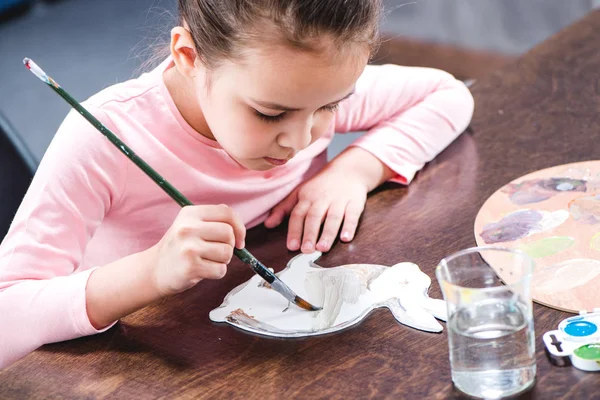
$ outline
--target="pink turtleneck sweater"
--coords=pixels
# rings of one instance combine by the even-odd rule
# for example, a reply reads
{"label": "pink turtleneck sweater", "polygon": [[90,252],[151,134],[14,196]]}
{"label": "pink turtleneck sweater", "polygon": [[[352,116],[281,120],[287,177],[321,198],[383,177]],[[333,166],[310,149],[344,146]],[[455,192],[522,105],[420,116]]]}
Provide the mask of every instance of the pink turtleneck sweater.
{"label": "pink turtleneck sweater", "polygon": [[[43,159],[8,234],[0,246],[0,369],[46,343],[62,341],[99,332],[90,324],[86,311],[85,288],[92,270],[128,255],[145,250],[159,241],[181,208],[76,112],[71,112],[59,129]],[[261,224],[271,209],[288,195],[298,184],[314,175],[326,162],[326,150],[335,133],[366,130],[366,134],[353,144],[371,153],[397,173],[396,181],[410,183],[416,172],[454,140],[468,126],[473,110],[473,99],[464,84],[440,70],[394,66],[368,66],[357,83],[355,95],[342,103],[328,132],[285,165],[266,172],[249,171],[237,164],[216,143],[195,132],[178,111],[163,82],[163,72],[170,65],[168,60],[154,70],[140,77],[105,89],[85,102],[84,106],[195,204],[228,204],[239,213],[247,227]]]}

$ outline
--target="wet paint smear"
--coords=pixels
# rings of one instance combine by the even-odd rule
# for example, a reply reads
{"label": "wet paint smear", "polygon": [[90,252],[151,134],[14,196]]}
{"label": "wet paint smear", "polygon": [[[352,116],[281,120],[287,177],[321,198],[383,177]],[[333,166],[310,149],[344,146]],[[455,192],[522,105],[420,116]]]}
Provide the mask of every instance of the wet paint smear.
{"label": "wet paint smear", "polygon": [[537,291],[540,293],[553,293],[562,292],[573,289],[577,287],[585,285],[600,275],[600,261],[593,259],[572,259],[547,267],[542,268],[536,271],[535,275],[537,282]]}
{"label": "wet paint smear", "polygon": [[571,201],[569,205],[569,210],[573,218],[581,223],[590,224],[596,224],[600,222],[600,194],[592,196],[586,196],[577,198]]}
{"label": "wet paint smear", "polygon": [[567,236],[553,236],[555,237],[544,238],[534,242],[529,243],[520,247],[520,249],[526,252],[531,258],[542,258],[554,255],[566,250],[575,244],[575,239]]}
{"label": "wet paint smear", "polygon": [[241,309],[234,310],[226,317],[227,321],[241,325],[257,329],[281,334],[285,334],[290,332],[275,327],[269,324],[264,323],[257,320],[254,317],[247,314]]}
{"label": "wet paint smear", "polygon": [[587,181],[580,179],[576,179],[564,177],[554,177],[552,178],[527,180],[517,184],[509,184],[502,190],[509,195],[511,202],[521,205],[535,203],[543,201],[563,192],[586,192],[587,188]]}
{"label": "wet paint smear", "polygon": [[551,212],[532,210],[520,210],[509,214],[504,217],[499,221],[486,224],[480,234],[485,243],[489,244],[514,241],[535,233],[546,231],[554,228],[565,222],[569,215],[568,211],[562,210]]}

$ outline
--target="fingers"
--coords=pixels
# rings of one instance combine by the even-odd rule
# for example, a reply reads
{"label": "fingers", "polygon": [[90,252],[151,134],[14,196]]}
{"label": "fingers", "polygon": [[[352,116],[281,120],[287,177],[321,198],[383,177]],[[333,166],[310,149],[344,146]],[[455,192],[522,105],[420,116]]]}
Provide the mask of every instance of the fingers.
{"label": "fingers", "polygon": [[217,263],[221,263],[228,264],[231,260],[233,256],[233,247],[225,243],[215,242],[207,242],[199,240],[193,251],[197,258],[204,260],[212,261]]}
{"label": "fingers", "polygon": [[190,277],[197,280],[204,279],[219,279],[226,275],[227,265],[231,260],[233,255],[233,247],[227,243],[217,242],[208,242],[198,239],[187,246],[183,251],[185,256],[193,266],[189,271]]}
{"label": "fingers", "polygon": [[288,226],[288,234],[287,243],[288,249],[292,251],[296,251],[300,249],[301,243],[302,234],[304,226],[304,222],[310,208],[311,203],[306,201],[301,201],[292,209]]}
{"label": "fingers", "polygon": [[294,190],[292,193],[271,210],[269,217],[265,220],[264,225],[268,228],[273,228],[281,224],[285,217],[291,213],[298,200],[298,190]]}
{"label": "fingers", "polygon": [[[362,213],[364,209],[364,201],[351,201],[347,204],[336,202],[331,204],[320,202],[298,201],[298,195],[295,191],[275,207],[265,222],[266,227],[273,227],[279,225],[288,213],[290,216],[287,241],[287,248],[292,251],[300,250],[304,253],[311,253],[316,250],[323,251],[329,251],[342,225],[340,237],[342,241],[348,242],[353,239]],[[184,208],[186,226],[180,229],[180,234],[200,237],[208,244],[220,244],[229,247],[229,251],[213,249],[218,252],[214,255],[207,254],[201,255],[202,259],[225,264],[230,262],[234,246],[242,249],[245,245],[246,228],[237,214],[232,208],[225,205],[216,206],[192,206]],[[323,230],[319,238],[319,232],[323,224]]]}
{"label": "fingers", "polygon": [[202,260],[196,267],[192,272],[197,284],[198,280],[207,279],[220,279],[225,276],[227,271],[227,267],[226,263],[219,263],[214,261],[208,260]]}
{"label": "fingers", "polygon": [[221,223],[230,225],[233,230],[234,242],[235,247],[240,248],[245,247],[245,243],[246,229],[239,215],[230,207],[226,205],[218,205],[216,206],[193,206],[185,207],[182,211],[189,215],[193,218],[200,221]]}
{"label": "fingers", "polygon": [[210,206],[189,206],[182,209],[172,225],[151,253],[154,259],[152,265],[153,280],[156,284],[157,291],[164,294],[177,293],[193,286],[202,279],[220,279],[227,273],[227,265],[231,260],[236,246],[242,248],[244,244],[246,229],[238,215],[229,207],[224,205]]}
{"label": "fingers", "polygon": [[[291,213],[288,232],[288,249],[292,251],[300,250],[304,253],[312,253],[315,249],[321,251],[329,251],[339,231],[343,220],[343,226],[341,234],[341,239],[346,242],[351,241],[354,237],[362,213],[364,209],[364,203],[359,201],[352,201],[347,204],[341,203],[335,203],[331,204],[323,203],[312,203],[300,201],[294,208]],[[317,239],[324,220],[323,231],[317,243]]]}
{"label": "fingers", "polygon": [[329,204],[325,203],[314,203],[309,209],[304,220],[304,230],[301,249],[303,253],[312,253],[315,249],[317,240],[321,226],[328,210]]}
{"label": "fingers", "polygon": [[345,208],[344,204],[333,204],[327,212],[327,215],[321,236],[316,247],[317,250],[324,252],[329,251],[339,231],[341,225],[344,218]]}
{"label": "fingers", "polygon": [[360,201],[352,201],[347,205],[344,218],[344,222],[341,233],[340,237],[342,241],[347,242],[351,241],[354,237],[361,215],[364,210],[364,202]]}
{"label": "fingers", "polygon": [[233,226],[227,223],[219,222],[204,222],[200,224],[194,224],[192,221],[191,226],[181,230],[182,234],[186,234],[191,238],[200,238],[204,241],[209,242],[217,242],[227,244],[232,248],[235,246],[236,242],[235,234]]}

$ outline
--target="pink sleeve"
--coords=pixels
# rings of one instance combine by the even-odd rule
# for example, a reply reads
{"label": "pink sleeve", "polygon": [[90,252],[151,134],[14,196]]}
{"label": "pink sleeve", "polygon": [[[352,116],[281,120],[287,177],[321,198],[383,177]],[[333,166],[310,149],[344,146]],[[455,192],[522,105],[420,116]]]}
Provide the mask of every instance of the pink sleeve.
{"label": "pink sleeve", "polygon": [[339,133],[368,130],[366,134],[352,144],[370,152],[399,175],[394,180],[401,183],[409,183],[417,172],[445,148],[468,126],[473,113],[474,101],[467,87],[448,73],[436,69],[390,65],[377,66],[369,65],[358,80],[355,94],[341,104],[336,117],[335,131]]}
{"label": "pink sleeve", "polygon": [[[43,344],[66,340],[99,332],[90,323],[86,310],[85,290],[91,269],[83,271],[80,265],[86,245],[110,208],[122,192],[126,159],[80,115],[72,111],[63,122],[45,155],[9,231],[0,248],[0,368],[13,362]],[[110,121],[98,110],[91,109],[92,113],[106,124]]]}

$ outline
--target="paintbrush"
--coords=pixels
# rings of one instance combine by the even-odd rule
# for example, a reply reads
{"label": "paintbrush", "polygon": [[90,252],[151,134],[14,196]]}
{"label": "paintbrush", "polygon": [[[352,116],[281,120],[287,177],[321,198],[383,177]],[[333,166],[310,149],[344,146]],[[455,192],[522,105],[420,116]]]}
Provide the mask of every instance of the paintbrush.
{"label": "paintbrush", "polygon": [[[87,120],[126,156],[135,164],[174,200],[182,207],[194,205],[189,200],[143,160],[104,125],[89,112],[76,100],[29,58],[25,58],[23,61],[26,67],[42,81],[49,86]],[[278,292],[291,302],[303,309],[311,311],[317,311],[321,309],[312,305],[297,295],[282,281],[271,271],[267,268],[247,250],[234,248],[234,254],[242,261],[251,267],[254,271],[257,274],[270,284],[271,288]]]}

